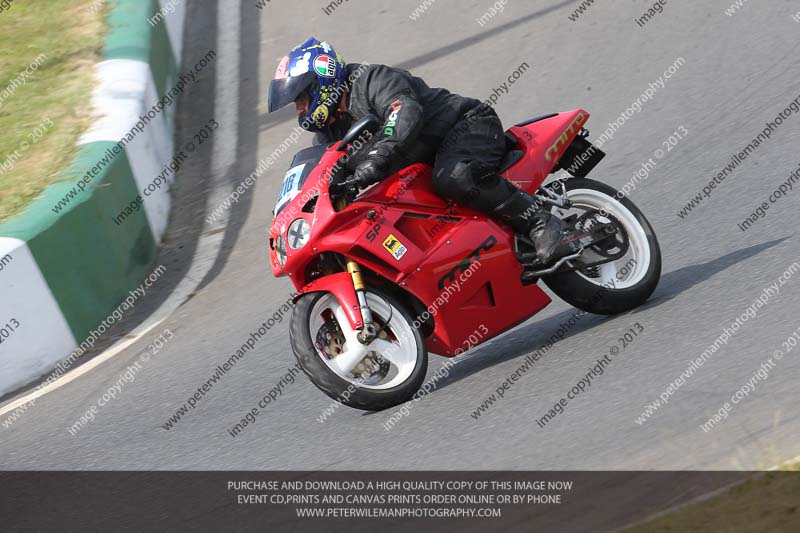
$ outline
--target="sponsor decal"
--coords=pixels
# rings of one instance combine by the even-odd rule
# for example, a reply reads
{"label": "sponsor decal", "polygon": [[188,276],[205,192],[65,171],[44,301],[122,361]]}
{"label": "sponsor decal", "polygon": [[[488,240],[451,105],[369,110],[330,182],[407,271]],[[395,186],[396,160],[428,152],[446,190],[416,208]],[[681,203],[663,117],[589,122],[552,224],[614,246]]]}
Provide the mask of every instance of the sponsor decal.
{"label": "sponsor decal", "polygon": [[387,223],[387,219],[385,217],[381,217],[371,228],[366,234],[367,240],[372,244],[378,236],[383,225]]}
{"label": "sponsor decal", "polygon": [[394,135],[395,127],[397,123],[397,119],[402,108],[402,104],[399,99],[391,103],[392,112],[390,115],[385,125],[384,134],[390,137]]}
{"label": "sponsor decal", "polygon": [[553,154],[557,154],[560,147],[567,144],[569,137],[575,133],[585,124],[589,116],[581,112],[577,116],[567,129],[547,151],[545,157],[548,162],[552,159],[551,151]]}
{"label": "sponsor decal", "polygon": [[333,57],[326,55],[319,55],[314,61],[314,68],[317,73],[318,74],[325,77],[335,77],[336,71],[336,61]]}
{"label": "sponsor decal", "polygon": [[397,237],[390,233],[387,238],[383,242],[384,248],[392,254],[395,259],[399,261],[407,252],[407,247],[401,243]]}
{"label": "sponsor decal", "polygon": [[455,282],[457,276],[469,269],[472,266],[473,262],[479,261],[481,253],[482,252],[488,251],[497,244],[496,236],[490,235],[485,241],[468,256],[461,261],[449,272],[438,281],[438,289],[442,290],[448,282]]}

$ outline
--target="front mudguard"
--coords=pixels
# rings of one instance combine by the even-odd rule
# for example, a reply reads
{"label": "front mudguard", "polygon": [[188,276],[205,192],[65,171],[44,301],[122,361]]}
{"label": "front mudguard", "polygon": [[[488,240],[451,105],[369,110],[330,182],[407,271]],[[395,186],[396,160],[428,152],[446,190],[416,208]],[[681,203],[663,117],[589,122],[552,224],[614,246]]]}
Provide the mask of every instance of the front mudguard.
{"label": "front mudguard", "polygon": [[329,292],[334,296],[343,309],[346,315],[352,329],[359,330],[364,327],[363,319],[351,276],[348,272],[341,272],[322,277],[311,282],[299,290],[299,294],[294,299],[295,303],[302,295],[318,292]]}

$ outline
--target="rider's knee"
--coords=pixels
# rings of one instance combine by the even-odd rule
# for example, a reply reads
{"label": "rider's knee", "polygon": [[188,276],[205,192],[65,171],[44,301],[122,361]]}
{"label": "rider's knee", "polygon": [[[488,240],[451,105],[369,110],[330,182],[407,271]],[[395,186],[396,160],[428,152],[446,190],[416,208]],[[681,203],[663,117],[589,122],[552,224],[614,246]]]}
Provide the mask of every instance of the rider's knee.
{"label": "rider's knee", "polygon": [[441,167],[436,170],[433,175],[433,183],[434,191],[439,195],[444,197],[453,199],[459,202],[474,195],[478,187],[474,177],[471,166],[468,162],[460,161],[454,164]]}

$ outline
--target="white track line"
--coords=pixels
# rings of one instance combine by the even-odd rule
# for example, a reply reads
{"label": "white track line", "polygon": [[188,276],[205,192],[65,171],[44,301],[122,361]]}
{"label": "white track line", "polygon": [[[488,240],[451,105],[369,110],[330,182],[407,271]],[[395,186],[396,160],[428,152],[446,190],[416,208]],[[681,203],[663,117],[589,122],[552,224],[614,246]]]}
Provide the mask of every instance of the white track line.
{"label": "white track line", "polygon": [[111,347],[99,355],[93,358],[88,362],[69,372],[45,386],[17,399],[10,403],[0,408],[0,415],[3,415],[15,409],[63,386],[76,379],[121,352],[144,336],[151,330],[163,321],[163,319],[145,328],[145,329],[133,337],[116,343]]}
{"label": "white track line", "polygon": [[[218,4],[217,60],[216,79],[215,113],[221,129],[215,136],[212,155],[212,190],[207,200],[206,211],[216,208],[232,191],[232,185],[225,181],[228,173],[235,162],[238,141],[240,3],[235,0],[221,0]],[[218,254],[225,234],[219,231],[209,235],[212,230],[226,227],[229,216],[227,212],[210,226],[206,223],[199,239],[189,270],[166,301],[142,324],[128,335],[88,362],[70,371],[51,383],[14,400],[0,408],[0,417],[75,380],[120,353],[143,337],[167,318],[191,295],[212,267]]]}

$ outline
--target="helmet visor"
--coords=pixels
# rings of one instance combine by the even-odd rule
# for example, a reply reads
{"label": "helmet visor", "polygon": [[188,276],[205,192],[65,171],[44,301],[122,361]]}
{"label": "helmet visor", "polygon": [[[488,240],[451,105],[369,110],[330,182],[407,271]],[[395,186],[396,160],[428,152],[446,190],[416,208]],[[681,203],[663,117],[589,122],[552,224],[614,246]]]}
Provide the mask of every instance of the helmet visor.
{"label": "helmet visor", "polygon": [[316,79],[316,75],[312,72],[307,72],[297,76],[287,77],[280,79],[272,79],[269,92],[269,112],[273,112],[286,106],[292,103],[303,93],[311,89]]}

